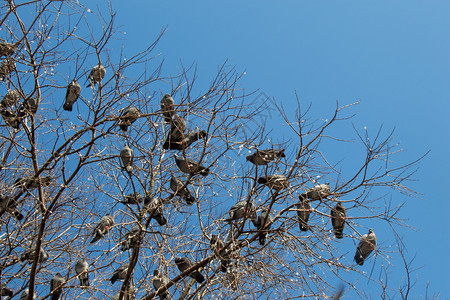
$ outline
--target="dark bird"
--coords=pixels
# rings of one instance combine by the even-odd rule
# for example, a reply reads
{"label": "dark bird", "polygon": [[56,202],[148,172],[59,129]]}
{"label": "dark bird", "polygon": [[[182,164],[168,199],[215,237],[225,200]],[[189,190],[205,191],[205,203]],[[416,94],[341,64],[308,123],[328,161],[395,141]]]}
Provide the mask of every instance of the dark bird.
{"label": "dark bird", "polygon": [[369,233],[362,236],[356,251],[354,259],[358,265],[363,265],[365,260],[376,247],[377,241],[377,239],[373,229],[369,229]]}
{"label": "dark bird", "polygon": [[114,271],[110,280],[113,285],[117,280],[121,280],[125,279],[126,275],[128,271],[129,263],[124,263],[117,269]]}
{"label": "dark bird", "polygon": [[164,216],[164,212],[162,208],[163,204],[160,198],[147,195],[144,200],[144,208],[145,210],[151,218],[157,221],[160,226],[163,226],[167,224],[167,220]]}
{"label": "dark bird", "polygon": [[196,200],[194,196],[192,196],[188,188],[184,184],[181,180],[172,174],[170,185],[171,190],[177,195],[184,199],[188,205],[194,204],[195,200]]}
{"label": "dark bird", "polygon": [[181,142],[184,138],[184,132],[186,129],[186,124],[185,119],[178,115],[179,114],[174,114],[174,115],[170,123],[170,129],[167,135],[166,141],[165,142],[163,146],[164,148],[164,145],[171,145],[169,144],[174,143]]}
{"label": "dark bird", "polygon": [[175,161],[178,167],[182,172],[187,173],[199,174],[203,176],[207,176],[209,173],[209,169],[192,160],[187,158],[185,159],[176,155],[175,156]]}
{"label": "dark bird", "polygon": [[290,184],[289,182],[284,175],[276,174],[274,175],[270,175],[263,177],[258,178],[258,183],[263,184],[272,189],[276,190],[280,190],[288,188]]}
{"label": "dark bird", "polygon": [[19,129],[20,125],[20,118],[18,118],[15,112],[11,110],[7,109],[0,109],[0,113],[4,120],[6,125],[10,126],[15,129]]}
{"label": "dark bird", "polygon": [[[27,264],[32,264],[34,260],[35,254],[35,248],[31,248],[22,253],[20,257],[20,261],[26,261],[29,263]],[[48,253],[44,250],[42,246],[41,245],[39,253],[39,257],[38,261],[39,263],[43,263],[47,261],[49,257]]]}
{"label": "dark bird", "polygon": [[130,174],[132,172],[133,168],[133,150],[127,145],[126,144],[120,153],[121,161],[122,161],[123,169],[127,171]]}
{"label": "dark bird", "polygon": [[38,109],[38,107],[40,103],[40,99],[39,99],[35,97],[31,97],[26,99],[25,99],[22,104],[19,108],[17,114],[18,118],[25,118],[30,115],[35,115]]}
{"label": "dark bird", "polygon": [[[19,299],[20,300],[28,300],[29,294],[29,290],[28,288],[24,290],[21,295]],[[34,292],[33,295],[32,299],[35,299],[36,297],[36,292]]]}
{"label": "dark bird", "polygon": [[[128,285],[124,293],[123,294],[123,300],[135,300],[136,298],[135,293],[136,295],[136,290],[134,286],[132,285]],[[119,300],[120,298],[120,292],[117,293],[110,299],[115,300]]]}
{"label": "dark bird", "polygon": [[[259,216],[257,217],[256,226],[258,230],[262,230],[259,236],[259,241],[260,245],[265,245],[267,235],[267,231],[271,228],[269,224],[265,229],[266,224],[268,224],[273,220],[268,212],[267,208],[263,208]],[[264,230],[262,229],[265,228]]]}
{"label": "dark bird", "polygon": [[246,157],[247,160],[256,165],[265,165],[279,157],[285,157],[285,152],[284,154],[285,149],[270,149],[266,150],[258,150],[254,153]]}
{"label": "dark bird", "polygon": [[142,203],[144,199],[142,195],[140,193],[136,192],[134,193],[132,193],[126,196],[124,196],[123,201],[120,202],[123,204],[137,205],[141,203]]}
{"label": "dark bird", "polygon": [[14,54],[14,53],[17,49],[18,43],[12,44],[13,43],[1,42],[0,45],[0,57],[3,56],[10,56]]}
{"label": "dark bird", "polygon": [[127,107],[123,112],[120,118],[119,124],[118,124],[121,130],[125,132],[129,129],[127,128],[133,124],[140,116],[140,111],[135,107]]}
{"label": "dark bird", "polygon": [[197,130],[191,132],[186,135],[182,139],[178,141],[174,141],[173,139],[169,139],[170,135],[170,131],[168,137],[163,145],[163,147],[166,151],[167,149],[176,150],[181,150],[185,149],[198,140],[208,137],[206,131],[202,130]]}
{"label": "dark bird", "polygon": [[5,282],[4,281],[1,285],[1,291],[0,295],[1,297],[5,296],[11,298],[12,298],[12,297],[14,293],[12,289],[8,288]]}
{"label": "dark bird", "polygon": [[[155,291],[158,291],[160,287],[165,286],[168,282],[169,284],[169,278],[160,273],[160,271],[156,269],[153,273],[154,276],[152,280],[152,284]],[[172,299],[167,289],[164,291],[159,293],[159,299],[162,300],[170,300]]]}
{"label": "dark bird", "polygon": [[174,101],[170,94],[165,94],[161,101],[161,110],[163,114],[165,122],[170,123],[174,114],[175,114],[174,105]]}
{"label": "dark bird", "polygon": [[17,204],[12,197],[0,195],[0,210],[4,210],[11,214],[19,221],[21,221],[24,217],[17,209]]}
{"label": "dark bird", "polygon": [[114,219],[111,215],[107,214],[108,215],[103,216],[98,223],[92,232],[92,236],[93,234],[94,236],[90,243],[94,243],[101,239],[102,238],[108,233],[110,229],[114,224]]}
{"label": "dark bird", "polygon": [[32,176],[29,177],[23,177],[16,179],[15,184],[14,182],[14,187],[23,189],[22,190],[22,191],[26,191],[26,190],[30,191],[39,187],[39,183],[44,187],[48,186],[52,182],[52,178],[49,176],[40,177],[36,178]]}
{"label": "dark bird", "polygon": [[7,76],[15,69],[16,65],[14,59],[8,56],[1,62],[0,67],[0,80],[3,81],[5,80],[6,76]]}
{"label": "dark bird", "polygon": [[255,226],[256,228],[257,226],[257,217],[256,208],[252,201],[247,202],[246,200],[242,200],[233,205],[229,211],[229,217],[228,221],[232,221],[240,219],[245,217],[250,219]]}
{"label": "dark bird", "polygon": [[340,201],[338,201],[334,208],[331,209],[331,220],[334,231],[335,237],[339,239],[343,239],[343,232],[345,224],[346,214],[346,210],[345,208]]}
{"label": "dark bird", "polygon": [[88,262],[84,259],[80,259],[82,260],[77,261],[75,265],[75,270],[78,277],[80,281],[80,287],[87,287],[90,285],[89,282],[89,276],[88,269],[89,271],[89,266]]}
{"label": "dark bird", "polygon": [[299,202],[297,205],[297,213],[300,229],[302,231],[306,231],[308,230],[308,226],[307,224],[310,216],[311,210],[312,212],[310,200],[303,196],[303,194],[299,196]]}
{"label": "dark bird", "polygon": [[139,239],[140,229],[139,225],[135,225],[130,231],[126,233],[121,243],[121,251],[126,251],[135,247]]}
{"label": "dark bird", "polygon": [[320,184],[306,191],[308,192],[301,194],[301,196],[308,198],[311,200],[319,200],[327,197],[332,194],[331,193],[330,187],[328,183],[324,183],[326,184]]}
{"label": "dark bird", "polygon": [[94,67],[93,68],[88,76],[88,79],[90,83],[86,86],[88,87],[93,86],[98,82],[105,77],[106,73],[106,70],[104,66],[103,67],[100,63]]}
{"label": "dark bird", "polygon": [[62,292],[62,287],[65,283],[66,281],[64,277],[59,273],[56,273],[54,277],[52,278],[50,282],[50,286],[51,300],[58,300]]}
{"label": "dark bird", "polygon": [[[181,257],[183,258],[175,258],[175,263],[180,271],[181,272],[183,272],[193,266],[194,266],[194,264],[190,258],[186,257]],[[203,282],[205,278],[204,277],[198,270],[195,270],[190,273],[189,274],[190,277],[195,279],[198,283],[202,283]]]}
{"label": "dark bird", "polygon": [[212,235],[210,241],[210,246],[216,256],[220,259],[221,263],[221,271],[225,273],[226,273],[227,269],[228,266],[231,260],[231,253],[225,249],[224,250],[225,245],[223,241],[219,239],[217,235],[213,234]]}
{"label": "dark bird", "polygon": [[12,106],[16,104],[20,99],[21,97],[20,93],[16,90],[10,90],[2,99],[1,103],[0,101],[0,106],[3,108],[7,108]]}
{"label": "dark bird", "polygon": [[75,80],[77,79],[73,79],[69,85],[67,87],[65,99],[65,102],[63,106],[63,109],[67,111],[72,111],[73,105],[77,100],[81,93],[81,88],[80,84]]}

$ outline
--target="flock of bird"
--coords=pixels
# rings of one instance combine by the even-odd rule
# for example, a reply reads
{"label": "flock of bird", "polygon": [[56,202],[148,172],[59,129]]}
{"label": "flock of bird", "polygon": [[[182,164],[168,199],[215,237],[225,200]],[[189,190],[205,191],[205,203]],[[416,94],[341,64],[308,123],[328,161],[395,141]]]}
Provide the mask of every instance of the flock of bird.
{"label": "flock of bird", "polygon": [[[176,112],[174,99],[167,93],[161,100],[161,110],[164,120],[170,127],[163,146],[164,150],[184,150],[196,141],[207,137],[205,130],[198,130],[186,133],[186,121]],[[258,230],[259,245],[265,245],[272,220],[268,208],[261,208],[259,216],[253,201],[242,200],[238,202],[230,208],[228,221],[233,223],[243,219],[249,219]],[[5,95],[0,103],[0,112],[6,124],[16,129],[29,114],[36,114],[40,100],[32,97],[25,100],[15,112],[12,108],[21,98],[20,92],[12,90]],[[310,201],[325,200],[332,194],[329,184],[320,184],[299,195],[299,201],[296,205],[297,215],[300,231],[309,231],[308,221],[312,210]],[[161,226],[167,225],[167,221],[164,216],[163,200],[148,195],[144,197],[139,193],[134,193],[124,197],[122,203],[127,205],[143,203],[141,213],[146,213]],[[232,251],[218,236],[213,234],[210,239],[211,250],[220,261],[220,270],[225,273],[232,259]],[[354,259],[358,265],[363,265],[364,261],[376,247],[376,236],[371,228],[368,233],[362,236],[356,250]],[[211,171],[199,163],[183,156],[174,155],[174,161],[180,171],[187,174],[207,176]],[[0,80],[4,80],[14,69],[15,63],[11,57],[18,45],[2,42],[0,46],[0,56],[6,56],[0,64]],[[245,158],[255,165],[268,165],[269,163],[285,156],[284,149],[258,150]],[[346,209],[339,200],[330,212],[335,237],[342,240],[346,219]],[[178,196],[190,206],[197,200],[185,183],[172,173],[169,187],[173,192],[173,196]],[[92,232],[92,244],[105,237],[114,225],[114,217],[108,214],[100,219]],[[288,188],[290,184],[284,175],[275,174],[258,178],[257,182],[277,191]],[[74,79],[67,87],[63,109],[70,112],[81,93],[81,85]],[[125,108],[119,118],[118,126],[125,132],[141,115],[136,107]],[[168,290],[160,288],[170,282],[169,278],[155,269],[152,283],[161,300],[171,300]],[[136,224],[124,237],[120,244],[121,251],[132,249],[139,243],[140,227]],[[83,258],[76,262],[74,269],[80,281],[80,287],[89,287],[89,263]],[[33,178],[17,179],[14,187],[29,190],[38,187],[38,179],[43,186],[50,184],[51,177]],[[122,169],[131,175],[134,169],[133,150],[126,144],[120,153]],[[7,211],[20,221],[24,218],[11,197],[1,195],[0,200],[0,209]],[[51,300],[58,300],[67,280],[58,272],[50,282]],[[88,75],[89,87],[93,87],[105,77],[106,71],[105,67],[98,63]],[[112,284],[125,278],[130,264],[124,263],[113,272],[110,280]],[[178,257],[173,261],[182,273],[196,264],[188,257]],[[36,248],[31,248],[22,253],[20,260],[32,263],[36,254]],[[206,278],[197,269],[187,274],[201,284]],[[45,262],[50,257],[42,246],[39,250],[39,263]],[[12,296],[14,292],[2,283],[1,296]],[[24,290],[20,299],[28,298],[28,290]]]}

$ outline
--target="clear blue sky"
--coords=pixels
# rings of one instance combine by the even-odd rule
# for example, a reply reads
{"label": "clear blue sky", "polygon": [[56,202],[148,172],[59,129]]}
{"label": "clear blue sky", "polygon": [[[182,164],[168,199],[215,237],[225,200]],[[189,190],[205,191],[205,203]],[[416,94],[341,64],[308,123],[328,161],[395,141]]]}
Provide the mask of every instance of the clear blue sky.
{"label": "clear blue sky", "polygon": [[[356,127],[375,131],[382,124],[386,132],[395,127],[395,137],[407,151],[402,154],[400,162],[416,159],[427,151],[432,151],[420,164],[420,169],[410,187],[423,194],[423,200],[412,198],[398,199],[409,203],[400,215],[419,231],[406,230],[402,233],[411,258],[416,256],[414,267],[419,269],[413,273],[413,280],[418,280],[411,297],[424,296],[426,283],[430,283],[429,294],[441,293],[441,300],[449,296],[449,257],[450,240],[446,229],[450,206],[448,196],[444,189],[450,181],[446,171],[449,167],[450,61],[450,1],[279,1],[141,1],[113,1],[113,9],[118,11],[116,25],[121,25],[126,38],[125,51],[132,53],[147,46],[165,25],[168,29],[156,50],[165,57],[164,74],[177,74],[181,62],[186,65],[197,62],[199,73],[198,85],[206,87],[218,66],[227,59],[239,69],[247,73],[241,85],[250,91],[260,89],[286,107],[295,104],[294,90],[298,91],[302,104],[312,103],[312,118],[326,118],[331,114],[338,99],[343,105],[362,99],[362,104],[352,110],[358,114],[353,121]],[[383,232],[377,232],[379,239],[383,238]],[[278,125],[274,116],[273,126]],[[343,158],[352,159],[342,153]],[[350,128],[348,134],[354,136]]]}

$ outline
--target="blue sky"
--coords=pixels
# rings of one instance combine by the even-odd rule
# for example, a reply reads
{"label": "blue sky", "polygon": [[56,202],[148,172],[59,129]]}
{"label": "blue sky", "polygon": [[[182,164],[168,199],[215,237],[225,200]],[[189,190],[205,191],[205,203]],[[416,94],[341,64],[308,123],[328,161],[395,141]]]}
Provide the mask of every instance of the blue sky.
{"label": "blue sky", "polygon": [[[361,100],[361,104],[350,111],[357,114],[353,121],[356,128],[361,129],[365,126],[374,134],[381,124],[386,134],[395,127],[395,138],[406,151],[397,157],[399,163],[414,160],[430,150],[430,154],[420,162],[419,169],[409,187],[423,194],[422,199],[410,198],[398,199],[409,203],[400,216],[409,219],[408,223],[420,231],[406,230],[401,233],[408,248],[408,257],[416,257],[413,266],[419,269],[412,275],[417,281],[411,298],[424,296],[426,283],[430,283],[429,294],[440,293],[442,298],[448,298],[450,280],[448,251],[450,242],[445,229],[450,206],[444,188],[450,182],[446,173],[449,166],[450,61],[450,2],[446,1],[285,1],[281,2],[257,1],[133,1],[132,7],[129,2],[113,1],[113,9],[118,12],[116,22],[127,41],[124,50],[132,53],[150,44],[163,27],[167,27],[167,31],[156,49],[165,59],[164,74],[178,74],[181,62],[188,67],[192,62],[198,65],[198,86],[206,87],[219,66],[226,60],[246,74],[240,85],[248,91],[259,89],[287,108],[295,106],[295,90],[299,95],[301,103],[306,106],[312,104],[311,114],[312,118],[328,118],[333,111],[337,100],[343,105]],[[340,136],[355,136],[350,125],[341,129]],[[279,125],[275,112],[269,119],[275,129]],[[343,152],[335,155],[348,160],[352,159],[350,154]],[[380,240],[384,234],[378,233]]]}

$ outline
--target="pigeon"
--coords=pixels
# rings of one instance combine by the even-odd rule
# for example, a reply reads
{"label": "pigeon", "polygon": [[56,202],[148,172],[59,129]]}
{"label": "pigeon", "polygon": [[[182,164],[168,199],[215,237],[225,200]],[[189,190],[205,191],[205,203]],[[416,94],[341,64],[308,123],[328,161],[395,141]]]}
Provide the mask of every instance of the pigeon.
{"label": "pigeon", "polygon": [[346,212],[346,210],[342,203],[338,201],[334,208],[332,208],[331,213],[331,219],[334,232],[336,238],[341,239],[343,238],[343,232],[345,224]]}
{"label": "pigeon", "polygon": [[132,193],[124,197],[123,201],[120,202],[123,204],[138,205],[138,204],[142,203],[144,199],[142,195],[140,193],[136,192],[134,193]]}
{"label": "pigeon", "polygon": [[67,111],[72,111],[73,105],[77,100],[81,93],[81,88],[80,84],[75,80],[77,79],[73,79],[69,85],[67,87],[65,99],[65,102],[63,106],[63,109]]}
{"label": "pigeon", "polygon": [[376,247],[377,240],[374,232],[373,229],[369,229],[369,230],[368,234],[363,235],[360,241],[356,251],[354,259],[358,265],[363,265],[365,260]]}
{"label": "pigeon", "polygon": [[88,87],[93,86],[98,82],[105,77],[106,73],[106,70],[104,66],[103,67],[100,63],[94,67],[93,68],[88,76],[88,79],[90,83],[86,86]]}
{"label": "pigeon", "polygon": [[221,271],[225,273],[227,272],[227,268],[230,262],[230,259],[231,253],[227,253],[227,249],[223,249],[225,246],[224,242],[218,238],[218,236],[214,234],[212,234],[210,241],[210,245],[212,250],[213,250],[215,255],[221,260]]}
{"label": "pigeon", "polygon": [[[155,291],[158,291],[161,286],[165,286],[168,282],[169,284],[169,278],[160,273],[160,271],[156,269],[153,273],[154,276],[152,280],[152,284]],[[170,300],[172,299],[167,289],[164,291],[159,293],[159,299],[162,300]]]}
{"label": "pigeon", "polygon": [[62,292],[62,285],[64,285],[66,281],[64,277],[59,273],[56,273],[54,277],[52,278],[50,282],[50,286],[51,300],[58,300]]}
{"label": "pigeon", "polygon": [[18,44],[17,43],[15,44],[5,42],[1,42],[0,45],[0,57],[3,56],[11,56],[17,49]]}
{"label": "pigeon", "polygon": [[181,150],[185,149],[198,140],[208,137],[206,131],[202,130],[196,130],[198,131],[193,131],[183,136],[185,137],[180,140],[176,141],[173,139],[169,139],[170,135],[170,131],[168,137],[163,145],[163,149],[168,150],[166,149],[177,150]]}
{"label": "pigeon", "polygon": [[[175,263],[180,271],[181,272],[183,272],[193,266],[194,266],[194,264],[190,258],[186,257],[181,257],[183,258],[175,258]],[[202,283],[203,282],[205,278],[204,277],[198,270],[193,270],[189,275],[190,277],[195,279],[198,283]]]}
{"label": "pigeon", "polygon": [[2,282],[1,287],[0,297],[6,296],[7,297],[12,298],[12,297],[14,293],[12,289],[8,288],[5,282]]}
{"label": "pigeon", "polygon": [[270,175],[263,177],[258,178],[258,183],[263,184],[272,189],[276,190],[280,190],[288,188],[290,184],[289,182],[284,175],[274,174],[276,175]]}
{"label": "pigeon", "polygon": [[16,113],[8,109],[0,109],[0,113],[2,116],[4,120],[6,125],[10,126],[15,129],[19,129],[20,125],[20,118],[17,117]]}
{"label": "pigeon", "polygon": [[172,177],[170,183],[170,187],[174,193],[184,199],[188,205],[192,205],[196,200],[194,196],[192,196],[188,188],[184,184],[182,181],[172,174]]}
{"label": "pigeon", "polygon": [[127,145],[126,144],[120,153],[120,155],[123,167],[130,175],[133,169],[133,150]]}
{"label": "pigeon", "polygon": [[30,191],[39,187],[39,181],[40,179],[41,186],[45,187],[51,184],[52,178],[49,176],[47,176],[35,178],[32,176],[29,177],[23,177],[16,179],[15,184],[14,182],[14,187],[23,189],[22,190],[22,191],[26,191],[26,190]]}
{"label": "pigeon", "polygon": [[175,156],[175,161],[178,167],[182,172],[187,173],[199,174],[203,176],[207,176],[209,173],[209,169],[202,166],[192,160],[187,158],[185,159],[176,155]]}
{"label": "pigeon", "polygon": [[111,282],[111,284],[113,284],[118,280],[126,279],[125,278],[128,271],[129,263],[124,263],[117,269],[114,271],[110,280]]}
{"label": "pigeon", "polygon": [[258,150],[254,153],[246,157],[246,161],[247,160],[256,165],[265,165],[279,157],[285,157],[285,152],[284,154],[285,149],[269,149],[267,150]]}
{"label": "pigeon", "polygon": [[22,104],[19,108],[17,114],[18,117],[22,119],[23,118],[27,117],[29,115],[33,115],[37,113],[38,107],[40,103],[40,99],[39,99],[35,97],[31,97],[26,99],[25,99]]}
{"label": "pigeon", "polygon": [[94,237],[90,242],[91,244],[96,242],[102,238],[108,233],[110,229],[114,224],[114,219],[111,215],[107,214],[108,215],[103,216],[98,223],[91,234],[95,236]]}
{"label": "pigeon", "polygon": [[167,220],[164,216],[164,212],[162,208],[162,200],[156,197],[146,196],[144,200],[144,208],[145,210],[148,214],[152,218],[157,221],[160,226],[163,226],[167,224]]}
{"label": "pigeon", "polygon": [[[34,260],[35,254],[35,248],[32,248],[25,251],[25,252],[21,254],[20,259],[21,262],[26,261],[29,263],[27,264],[32,264]],[[42,246],[41,245],[39,253],[39,257],[38,261],[39,263],[43,263],[47,261],[49,257],[48,253],[44,250]]]}
{"label": "pigeon", "polygon": [[[257,217],[256,226],[258,230],[262,230],[265,226],[265,224],[271,223],[272,219],[266,208],[263,208],[259,216]],[[267,232],[270,228],[270,224],[265,230],[260,233],[259,237],[259,241],[260,245],[265,245],[265,243],[267,235]]]}
{"label": "pigeon", "polygon": [[324,183],[326,184],[320,184],[308,190],[300,196],[308,198],[312,200],[319,200],[328,197],[330,194],[331,196],[330,187],[328,183]]}
{"label": "pigeon", "polygon": [[124,237],[122,243],[121,241],[121,246],[120,250],[122,251],[126,251],[133,248],[136,244],[138,241],[140,232],[140,228],[139,225],[135,225],[130,231],[126,233]]}
{"label": "pigeon", "polygon": [[131,126],[140,116],[140,111],[135,107],[127,107],[123,112],[123,113],[120,118],[119,125],[120,129],[125,132],[128,130],[128,126]]}
{"label": "pigeon", "polygon": [[297,213],[300,229],[302,231],[307,231],[308,229],[308,225],[307,225],[311,211],[312,211],[311,206],[310,200],[303,196],[303,194],[299,196],[299,202],[297,205]]}
{"label": "pigeon", "polygon": [[76,273],[79,278],[80,282],[80,287],[88,287],[89,285],[89,274],[88,272],[89,266],[88,262],[84,259],[80,259],[82,260],[77,261],[75,265],[75,269]]}
{"label": "pigeon", "polygon": [[[29,290],[28,288],[24,290],[21,295],[19,299],[20,300],[27,300],[29,296]],[[36,292],[34,292],[33,295],[32,299],[35,299],[36,297]]]}
{"label": "pigeon", "polygon": [[5,80],[6,76],[10,74],[15,68],[16,66],[15,62],[12,58],[8,56],[1,62],[0,67],[0,80],[3,81]]}
{"label": "pigeon", "polygon": [[175,114],[174,105],[174,101],[170,94],[165,94],[161,101],[161,110],[163,114],[165,122],[168,123],[170,123],[174,114]]}
{"label": "pigeon", "polygon": [[[132,285],[130,286],[128,286],[127,290],[124,292],[122,300],[134,300],[136,299],[135,295],[136,291],[135,287]],[[112,297],[112,300],[119,300],[120,296],[120,292],[117,293],[117,294]]]}
{"label": "pigeon", "polygon": [[21,97],[20,93],[16,90],[10,90],[3,98],[0,103],[0,107],[5,108],[6,108],[10,107],[14,105],[19,101]]}
{"label": "pigeon", "polygon": [[184,138],[184,132],[186,129],[186,123],[184,119],[180,116],[176,114],[175,114],[172,119],[170,129],[167,136],[166,140],[163,146],[163,147],[172,144],[170,143],[174,143],[181,142]]}
{"label": "pigeon", "polygon": [[242,200],[233,205],[229,211],[229,217],[228,221],[232,221],[240,219],[246,217],[250,219],[255,226],[256,228],[257,222],[257,217],[256,208],[252,201],[248,201],[248,205],[246,200]]}
{"label": "pigeon", "polygon": [[9,196],[6,196],[0,195],[0,210],[4,210],[8,212],[14,216],[18,221],[21,221],[24,217],[17,209],[17,204],[15,200]]}

